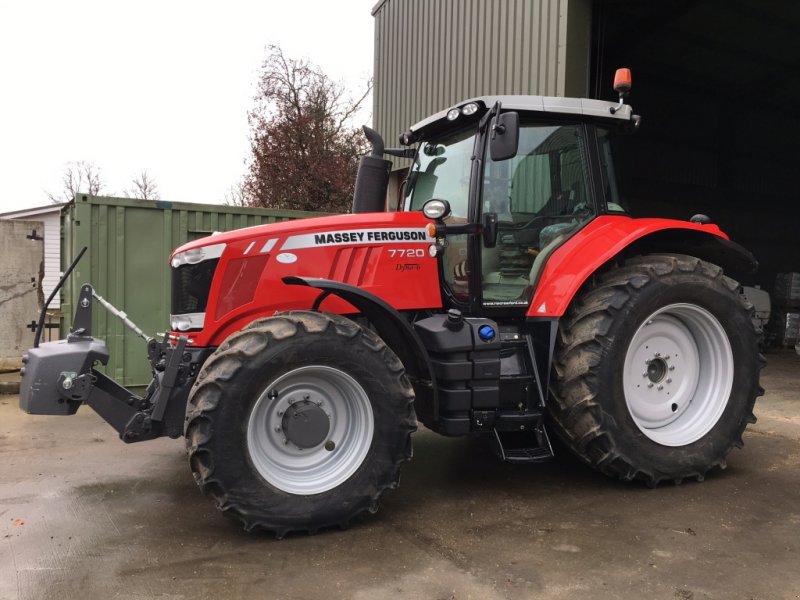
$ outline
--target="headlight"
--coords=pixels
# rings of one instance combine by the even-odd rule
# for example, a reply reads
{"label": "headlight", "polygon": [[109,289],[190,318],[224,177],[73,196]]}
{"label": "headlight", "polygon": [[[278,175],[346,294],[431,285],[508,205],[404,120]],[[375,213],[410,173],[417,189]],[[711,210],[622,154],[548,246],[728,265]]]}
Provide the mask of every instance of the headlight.
{"label": "headlight", "polygon": [[188,313],[190,314],[171,315],[170,319],[171,331],[187,331],[191,329],[202,329],[204,325],[204,321],[205,313]]}
{"label": "headlight", "polygon": [[451,209],[448,201],[439,199],[431,199],[424,204],[422,208],[423,213],[428,219],[437,220],[445,218],[450,215]]}
{"label": "headlight", "polygon": [[461,111],[465,116],[469,116],[473,114],[478,111],[478,105],[475,102],[469,103],[462,107]]}
{"label": "headlight", "polygon": [[219,258],[226,247],[226,243],[222,243],[191,249],[174,255],[170,264],[174,268],[187,264],[196,264],[205,260]]}
{"label": "headlight", "polygon": [[447,120],[452,121],[458,118],[461,113],[461,112],[458,108],[454,108],[449,110],[446,116]]}

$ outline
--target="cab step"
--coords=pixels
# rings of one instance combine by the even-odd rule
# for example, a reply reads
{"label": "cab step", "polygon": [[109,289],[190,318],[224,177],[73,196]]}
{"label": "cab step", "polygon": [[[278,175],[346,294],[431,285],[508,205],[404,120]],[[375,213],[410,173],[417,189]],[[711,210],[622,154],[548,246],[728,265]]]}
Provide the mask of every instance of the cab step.
{"label": "cab step", "polygon": [[494,430],[492,436],[492,444],[494,452],[501,460],[513,464],[535,463],[550,460],[554,455],[551,444],[545,427],[542,423],[530,432],[500,432]]}

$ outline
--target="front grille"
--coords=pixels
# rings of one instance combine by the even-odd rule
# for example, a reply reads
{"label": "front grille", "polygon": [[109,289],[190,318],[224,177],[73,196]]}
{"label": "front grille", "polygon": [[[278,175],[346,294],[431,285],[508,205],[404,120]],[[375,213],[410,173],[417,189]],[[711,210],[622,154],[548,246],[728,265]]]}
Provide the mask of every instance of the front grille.
{"label": "front grille", "polygon": [[209,259],[196,264],[185,264],[172,269],[172,307],[171,314],[176,315],[190,313],[201,313],[205,312],[211,284],[219,259]]}

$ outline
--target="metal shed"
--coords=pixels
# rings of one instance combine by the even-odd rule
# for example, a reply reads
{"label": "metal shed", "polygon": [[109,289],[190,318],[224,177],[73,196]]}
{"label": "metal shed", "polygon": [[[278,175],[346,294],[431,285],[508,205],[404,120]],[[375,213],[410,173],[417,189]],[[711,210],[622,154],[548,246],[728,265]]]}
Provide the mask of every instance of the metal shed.
{"label": "metal shed", "polygon": [[[800,101],[800,53],[796,39],[800,28],[800,4],[783,0],[663,0],[655,3],[623,0],[382,0],[372,9],[375,20],[374,124],[390,146],[410,124],[472,96],[488,94],[531,94],[616,99],[611,85],[616,67],[631,67],[633,74],[632,104],[644,121],[638,134],[620,140],[618,168],[622,178],[623,192],[640,214],[686,219],[703,212],[759,258],[761,270],[755,282],[771,290],[777,272],[800,271],[800,246],[797,242],[800,210],[794,177],[796,138],[800,120],[794,108]],[[397,186],[390,188],[389,205],[395,205]]]}
{"label": "metal shed", "polygon": [[482,95],[533,94],[560,96],[584,96],[588,88],[587,66],[589,41],[590,5],[589,0],[441,0],[434,2],[420,2],[413,0],[382,0],[372,10],[375,21],[374,115],[376,129],[391,142],[412,123],[466,98]]}

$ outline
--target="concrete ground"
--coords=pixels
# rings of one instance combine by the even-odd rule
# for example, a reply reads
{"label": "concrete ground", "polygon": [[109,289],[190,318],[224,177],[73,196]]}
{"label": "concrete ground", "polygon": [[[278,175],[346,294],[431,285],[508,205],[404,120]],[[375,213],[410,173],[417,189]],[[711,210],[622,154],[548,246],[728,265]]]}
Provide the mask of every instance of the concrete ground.
{"label": "concrete ground", "polygon": [[27,416],[18,411],[16,396],[0,396],[0,599],[213,599],[245,597],[279,599],[334,598],[509,599],[536,598],[722,598],[800,598],[800,356],[788,352],[770,355],[762,381],[768,392],[757,404],[758,423],[747,430],[744,449],[731,452],[728,470],[710,474],[705,481],[655,489],[612,481],[563,456],[540,466],[514,467],[498,463],[472,440],[442,438],[425,430],[416,435],[414,460],[405,467],[401,488],[386,495],[378,514],[358,520],[351,529],[277,540],[266,534],[247,534],[203,498],[190,475],[181,441],[167,439],[127,446],[89,408],[70,418]]}

